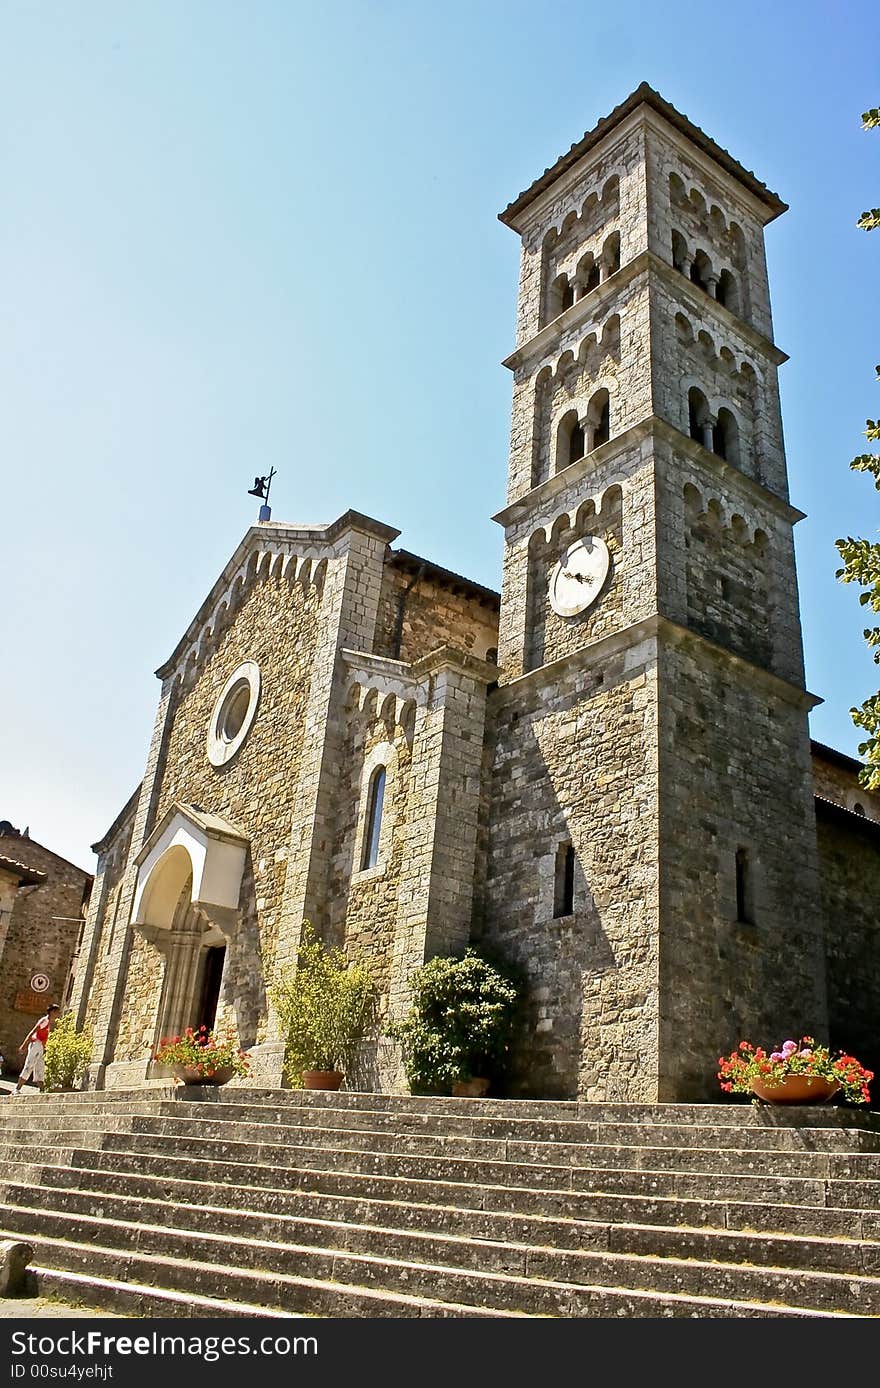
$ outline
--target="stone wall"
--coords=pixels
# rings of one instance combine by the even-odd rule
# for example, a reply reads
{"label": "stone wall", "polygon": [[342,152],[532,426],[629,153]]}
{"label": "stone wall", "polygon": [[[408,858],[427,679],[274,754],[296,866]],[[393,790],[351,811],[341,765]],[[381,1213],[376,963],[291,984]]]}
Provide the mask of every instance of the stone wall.
{"label": "stone wall", "polygon": [[[411,740],[394,718],[393,707],[382,716],[373,697],[362,711],[355,702],[350,709],[349,736],[344,748],[338,795],[338,812],[330,888],[330,917],[332,938],[352,953],[366,956],[386,999],[390,988],[399,889],[410,807]],[[369,788],[373,772],[382,765],[386,773],[378,863],[374,867],[362,868]]]}
{"label": "stone wall", "polygon": [[880,791],[869,791],[860,784],[858,773],[862,764],[817,742],[812,742],[812,764],[815,795],[874,821],[880,824]]}
{"label": "stone wall", "polygon": [[[821,889],[825,926],[830,1044],[851,1052],[878,1076],[871,1090],[875,1100],[880,1091],[880,1034],[878,1030],[880,1002],[880,827],[877,823],[818,800],[816,805]],[[816,1033],[818,1039],[826,1039],[822,1033]]]}
{"label": "stone wall", "polygon": [[[690,637],[668,634],[660,661],[661,978],[661,1099],[697,1100],[715,1097],[717,1058],[742,1040],[775,1045],[791,1035],[823,1032],[826,1017],[822,931],[805,705],[798,707],[796,693],[768,679],[741,678],[723,654]],[[736,855],[741,848],[747,852],[752,921],[738,918]]]}
{"label": "stone wall", "polygon": [[498,649],[498,597],[464,581],[457,583],[452,575],[445,577],[433,565],[415,558],[399,559],[392,553],[384,567],[374,653],[410,663],[445,645],[486,660],[487,653]]}
{"label": "stone wall", "polygon": [[[565,661],[504,686],[490,696],[490,735],[494,753],[487,787],[488,823],[484,823],[485,871],[478,909],[477,938],[522,969],[528,984],[526,1014],[509,1079],[510,1093],[590,1099],[652,1098],[656,1087],[658,986],[657,933],[657,844],[656,671],[652,642],[621,649],[612,637]],[[554,917],[558,849],[566,841],[573,845],[576,865],[573,914]]]}
{"label": "stone wall", "polygon": [[[18,1046],[49,1002],[65,1003],[68,976],[85,916],[92,876],[29,837],[16,833],[0,836],[0,853],[46,875],[46,881],[17,889],[0,960],[0,1052],[5,1056],[7,1067],[17,1071],[24,1057],[18,1053]],[[49,978],[49,989],[34,998],[30,980],[38,972]]]}

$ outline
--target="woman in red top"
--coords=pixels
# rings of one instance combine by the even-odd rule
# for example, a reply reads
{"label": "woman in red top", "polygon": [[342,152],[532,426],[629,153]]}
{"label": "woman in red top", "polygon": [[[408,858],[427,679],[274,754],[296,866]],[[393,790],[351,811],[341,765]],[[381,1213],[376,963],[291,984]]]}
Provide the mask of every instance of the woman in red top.
{"label": "woman in red top", "polygon": [[50,1004],[45,1015],[41,1017],[19,1047],[19,1052],[27,1048],[27,1056],[12,1094],[19,1094],[23,1083],[29,1079],[37,1086],[41,1088],[45,1078],[44,1061],[45,1045],[52,1027],[60,1010],[58,1004]]}

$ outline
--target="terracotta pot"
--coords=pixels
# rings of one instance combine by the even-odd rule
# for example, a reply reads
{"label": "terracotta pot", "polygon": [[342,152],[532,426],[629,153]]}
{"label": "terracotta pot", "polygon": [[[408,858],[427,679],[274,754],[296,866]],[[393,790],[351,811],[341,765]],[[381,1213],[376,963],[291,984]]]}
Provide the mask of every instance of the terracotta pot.
{"label": "terracotta pot", "polygon": [[752,1092],[761,1099],[769,1103],[792,1104],[818,1104],[828,1102],[840,1087],[838,1082],[805,1075],[788,1075],[780,1085],[766,1085],[753,1078],[751,1085]]}
{"label": "terracotta pot", "polygon": [[490,1084],[489,1079],[484,1077],[477,1077],[464,1080],[458,1080],[452,1084],[452,1097],[458,1097],[478,1098],[485,1096],[488,1091]]}
{"label": "terracotta pot", "polygon": [[188,1085],[221,1085],[229,1081],[236,1072],[232,1067],[219,1068],[211,1075],[202,1074],[198,1068],[180,1065],[171,1067],[173,1075]]}
{"label": "terracotta pot", "polygon": [[305,1070],[302,1075],[303,1089],[334,1091],[339,1089],[345,1073],[333,1070]]}

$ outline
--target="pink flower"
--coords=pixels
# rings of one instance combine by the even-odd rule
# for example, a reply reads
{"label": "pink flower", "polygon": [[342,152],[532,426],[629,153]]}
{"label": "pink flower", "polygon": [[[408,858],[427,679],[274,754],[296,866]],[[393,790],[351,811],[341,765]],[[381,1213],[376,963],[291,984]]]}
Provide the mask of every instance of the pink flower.
{"label": "pink flower", "polygon": [[783,1043],[782,1050],[784,1054],[790,1055],[797,1051],[798,1047],[797,1043],[791,1040],[788,1040]]}

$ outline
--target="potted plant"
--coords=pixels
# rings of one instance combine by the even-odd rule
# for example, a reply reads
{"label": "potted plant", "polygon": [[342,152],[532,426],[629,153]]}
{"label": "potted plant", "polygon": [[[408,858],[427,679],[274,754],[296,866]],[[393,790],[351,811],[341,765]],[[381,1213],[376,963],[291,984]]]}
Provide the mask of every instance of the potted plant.
{"label": "potted plant", "polygon": [[501,1067],[510,1048],[520,990],[515,981],[470,948],[462,957],[435,957],[415,971],[411,981],[413,1001],[408,1015],[389,1029],[389,1034],[401,1045],[404,1067],[413,1093],[451,1093],[463,1097],[479,1097],[487,1092],[491,1081]]}
{"label": "potted plant", "polygon": [[77,1087],[91,1059],[93,1040],[91,1031],[87,1029],[77,1030],[73,1013],[67,1012],[55,1023],[46,1041],[44,1058],[46,1091],[71,1090]]}
{"label": "potted plant", "polygon": [[786,1040],[778,1050],[769,1052],[744,1040],[728,1057],[720,1057],[718,1076],[723,1092],[752,1093],[756,1098],[772,1103],[825,1103],[839,1092],[852,1103],[866,1103],[870,1101],[869,1083],[875,1077],[853,1057],[841,1051],[832,1054],[827,1046],[817,1044],[813,1037],[802,1037],[800,1041]]}
{"label": "potted plant", "polygon": [[280,974],[272,992],[285,1043],[284,1077],[289,1084],[310,1089],[339,1089],[346,1071],[351,1069],[356,1049],[376,1017],[377,987],[370,968],[360,956],[350,958],[339,948],[329,947],[315,935],[309,922],[305,922],[295,963]]}
{"label": "potted plant", "polygon": [[220,1035],[203,1025],[196,1029],[189,1027],[179,1036],[163,1039],[156,1051],[154,1058],[157,1063],[170,1069],[177,1079],[185,1084],[218,1085],[226,1083],[234,1076],[249,1073],[249,1061],[245,1052],[240,1049],[237,1039],[230,1029]]}

